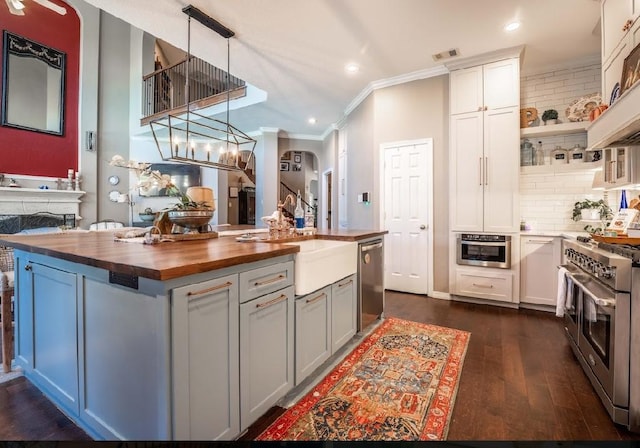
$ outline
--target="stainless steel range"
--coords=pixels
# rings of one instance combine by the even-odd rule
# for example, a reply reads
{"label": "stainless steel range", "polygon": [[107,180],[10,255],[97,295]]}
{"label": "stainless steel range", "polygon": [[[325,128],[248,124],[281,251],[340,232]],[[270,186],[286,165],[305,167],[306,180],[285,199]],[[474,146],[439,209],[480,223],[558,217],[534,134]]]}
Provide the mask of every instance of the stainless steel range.
{"label": "stainless steel range", "polygon": [[586,241],[564,240],[563,244],[564,266],[568,270],[566,282],[567,292],[564,317],[566,330],[572,349],[612,419],[617,423],[627,426],[631,431],[640,432],[640,248],[629,246],[602,243],[596,244]]}

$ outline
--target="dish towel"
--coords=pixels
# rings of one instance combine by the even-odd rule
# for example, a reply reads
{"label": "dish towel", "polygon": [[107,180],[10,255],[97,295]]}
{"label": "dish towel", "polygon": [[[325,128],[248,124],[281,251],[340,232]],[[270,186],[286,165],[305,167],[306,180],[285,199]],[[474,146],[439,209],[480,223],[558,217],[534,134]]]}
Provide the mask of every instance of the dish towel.
{"label": "dish towel", "polygon": [[561,318],[564,314],[565,306],[568,292],[567,285],[568,276],[567,278],[568,270],[563,267],[559,267],[558,272],[558,285],[556,307],[556,316]]}

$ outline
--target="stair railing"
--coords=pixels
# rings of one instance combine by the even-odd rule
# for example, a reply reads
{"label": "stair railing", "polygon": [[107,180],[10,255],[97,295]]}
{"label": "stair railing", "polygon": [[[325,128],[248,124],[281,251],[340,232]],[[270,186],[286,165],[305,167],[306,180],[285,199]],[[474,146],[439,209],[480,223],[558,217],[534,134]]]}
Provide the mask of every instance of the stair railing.
{"label": "stair railing", "polygon": [[[187,105],[186,90],[187,58],[171,66],[157,70],[143,77],[143,87],[142,116],[146,117]],[[189,68],[189,90],[190,102],[201,100],[231,90],[245,86],[245,82],[231,74],[228,79],[229,84],[227,90],[227,75],[226,71],[216,67],[201,59],[191,56]]]}

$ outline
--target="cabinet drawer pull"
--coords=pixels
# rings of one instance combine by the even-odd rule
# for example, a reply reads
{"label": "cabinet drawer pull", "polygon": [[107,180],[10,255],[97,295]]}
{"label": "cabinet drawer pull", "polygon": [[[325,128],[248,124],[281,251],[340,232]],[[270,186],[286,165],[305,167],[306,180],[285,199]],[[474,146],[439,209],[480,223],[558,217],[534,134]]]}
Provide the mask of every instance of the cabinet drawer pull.
{"label": "cabinet drawer pull", "polygon": [[490,289],[493,288],[493,285],[485,285],[473,283],[471,284],[476,287],[486,288]]}
{"label": "cabinet drawer pull", "polygon": [[277,277],[262,281],[254,283],[254,286],[263,286],[269,284],[274,283],[286,278],[286,276],[282,274],[281,274],[277,276]]}
{"label": "cabinet drawer pull", "polygon": [[194,291],[189,291],[186,296],[194,296],[203,294],[218,290],[227,288],[233,285],[232,284],[232,283],[227,281],[226,283],[218,285],[208,288],[202,290]]}
{"label": "cabinet drawer pull", "polygon": [[24,268],[25,270],[26,271],[30,271],[32,270],[32,266],[31,264],[27,264],[27,266],[26,264]]}
{"label": "cabinet drawer pull", "polygon": [[528,243],[539,244],[548,244],[553,243],[553,240],[527,240]]}
{"label": "cabinet drawer pull", "polygon": [[350,284],[353,283],[353,279],[352,279],[348,280],[348,281],[344,283],[338,284],[338,288],[341,288]]}
{"label": "cabinet drawer pull", "polygon": [[324,293],[322,293],[316,297],[312,299],[307,299],[306,302],[308,304],[313,303],[323,298],[324,297],[326,297],[326,294]]}
{"label": "cabinet drawer pull", "polygon": [[278,303],[283,301],[287,299],[286,295],[283,294],[278,297],[267,302],[257,304],[255,308],[264,308]]}

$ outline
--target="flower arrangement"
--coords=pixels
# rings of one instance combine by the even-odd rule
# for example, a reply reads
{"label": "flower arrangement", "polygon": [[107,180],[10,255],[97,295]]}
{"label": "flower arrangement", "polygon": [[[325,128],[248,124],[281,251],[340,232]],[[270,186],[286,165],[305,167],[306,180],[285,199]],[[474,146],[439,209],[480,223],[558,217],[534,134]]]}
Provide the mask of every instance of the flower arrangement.
{"label": "flower arrangement", "polygon": [[165,189],[168,195],[179,198],[179,202],[172,207],[173,210],[209,209],[210,207],[206,203],[193,201],[189,196],[183,193],[171,180],[170,174],[163,174],[157,170],[151,170],[151,164],[132,160],[126,161],[121,155],[114,155],[109,163],[112,166],[121,167],[126,168],[135,172],[138,179],[137,187],[143,190],[147,190],[154,186]]}

